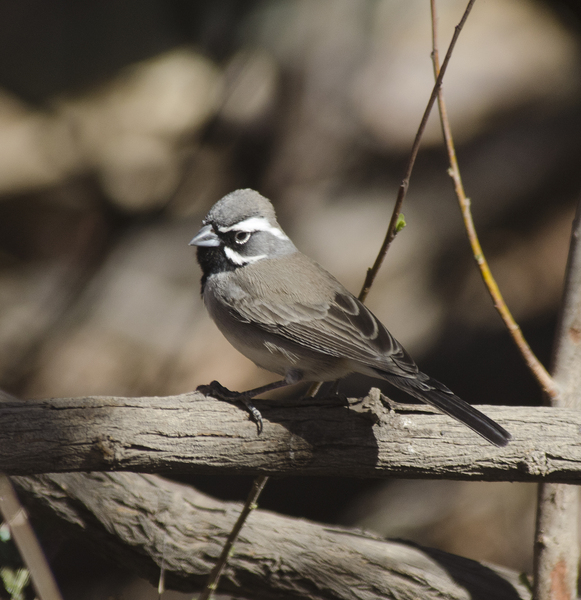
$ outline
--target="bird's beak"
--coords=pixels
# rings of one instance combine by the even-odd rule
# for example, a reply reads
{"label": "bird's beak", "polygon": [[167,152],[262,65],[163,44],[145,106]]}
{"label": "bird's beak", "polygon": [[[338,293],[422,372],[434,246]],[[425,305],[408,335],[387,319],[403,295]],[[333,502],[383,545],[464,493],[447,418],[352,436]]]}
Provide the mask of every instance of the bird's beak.
{"label": "bird's beak", "polygon": [[213,230],[211,225],[206,225],[200,229],[200,230],[189,243],[190,246],[215,247],[219,246],[221,242],[219,238]]}

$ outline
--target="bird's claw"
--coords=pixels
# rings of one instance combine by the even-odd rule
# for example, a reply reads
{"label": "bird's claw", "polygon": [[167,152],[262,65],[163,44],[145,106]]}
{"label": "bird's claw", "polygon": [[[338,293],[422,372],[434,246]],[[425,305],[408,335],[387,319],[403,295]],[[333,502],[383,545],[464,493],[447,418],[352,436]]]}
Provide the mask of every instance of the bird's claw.
{"label": "bird's claw", "polygon": [[263,420],[261,414],[248,397],[244,393],[232,391],[225,387],[217,381],[213,381],[209,384],[197,386],[196,390],[204,395],[231,402],[242,402],[245,406],[251,418],[257,425],[258,435],[263,431]]}
{"label": "bird's claw", "polygon": [[240,392],[232,391],[222,385],[217,381],[214,380],[209,384],[198,386],[195,390],[207,396],[211,396],[220,399],[230,401],[239,401],[242,395]]}
{"label": "bird's claw", "polygon": [[258,434],[262,433],[263,427],[263,422],[262,417],[260,412],[252,403],[247,397],[241,396],[239,401],[243,402],[251,417],[257,425]]}

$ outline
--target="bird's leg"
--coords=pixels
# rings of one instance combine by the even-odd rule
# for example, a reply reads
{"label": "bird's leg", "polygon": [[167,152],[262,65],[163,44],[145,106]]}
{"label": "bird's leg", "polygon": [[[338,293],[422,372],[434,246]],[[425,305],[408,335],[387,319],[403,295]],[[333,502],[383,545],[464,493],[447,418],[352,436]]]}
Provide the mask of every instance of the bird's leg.
{"label": "bird's leg", "polygon": [[340,401],[342,405],[349,406],[349,403],[345,395],[341,394],[339,391],[339,387],[342,379],[338,379],[331,381],[318,384],[318,390],[317,387],[313,393],[313,385],[305,397],[321,398],[320,399],[324,398],[329,399],[333,397]]}
{"label": "bird's leg", "polygon": [[238,401],[243,403],[257,426],[259,435],[263,428],[263,422],[261,414],[251,401],[251,399],[261,394],[286,386],[291,385],[296,382],[285,379],[262,386],[243,392],[237,392],[229,390],[216,381],[212,381],[209,385],[199,385],[196,390],[205,395],[210,395],[216,398],[232,402]]}

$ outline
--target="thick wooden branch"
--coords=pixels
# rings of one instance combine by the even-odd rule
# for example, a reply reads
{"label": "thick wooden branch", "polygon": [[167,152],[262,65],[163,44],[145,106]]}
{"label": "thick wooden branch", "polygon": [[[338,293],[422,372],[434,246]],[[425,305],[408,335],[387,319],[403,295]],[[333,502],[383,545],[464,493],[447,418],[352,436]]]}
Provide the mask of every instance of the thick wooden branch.
{"label": "thick wooden branch", "polygon": [[[314,600],[362,600],[416,598],[427,600],[509,600],[530,599],[530,592],[519,580],[519,574],[402,541],[386,541],[363,531],[328,526],[258,510],[252,513],[235,546],[220,586],[221,590],[252,598],[310,598]],[[239,505],[216,501],[186,486],[167,481],[157,476],[128,473],[76,473],[13,478],[20,494],[31,504],[34,512],[57,520],[60,528],[81,535],[117,563],[124,564],[156,584],[163,567],[167,587],[192,592],[201,588],[240,509]]]}
{"label": "thick wooden branch", "polygon": [[505,426],[514,436],[507,448],[496,448],[462,425],[421,405],[409,405],[403,410],[383,407],[378,390],[373,390],[363,401],[351,400],[349,409],[336,399],[309,400],[308,405],[278,401],[256,401],[265,419],[265,428],[260,436],[244,410],[234,405],[195,393],[178,396],[143,398],[96,397],[0,403],[0,471],[20,475],[51,472],[91,471],[131,471],[164,473],[177,472],[297,475],[333,475],[380,478],[385,476],[577,483],[581,481],[581,412],[565,408],[481,407],[484,411]]}

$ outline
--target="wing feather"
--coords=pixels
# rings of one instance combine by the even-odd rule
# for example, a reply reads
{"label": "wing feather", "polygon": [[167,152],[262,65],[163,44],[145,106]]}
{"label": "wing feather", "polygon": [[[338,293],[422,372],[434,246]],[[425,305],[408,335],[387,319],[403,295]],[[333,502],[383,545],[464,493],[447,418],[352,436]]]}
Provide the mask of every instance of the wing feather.
{"label": "wing feather", "polygon": [[418,373],[418,367],[406,351],[373,314],[356,298],[329,274],[325,272],[328,278],[333,278],[331,291],[316,300],[307,302],[297,294],[275,288],[273,294],[246,294],[237,296],[236,301],[228,305],[232,316],[242,322],[250,322],[271,334],[329,356],[349,359],[367,368],[384,370],[395,375],[413,377]]}

